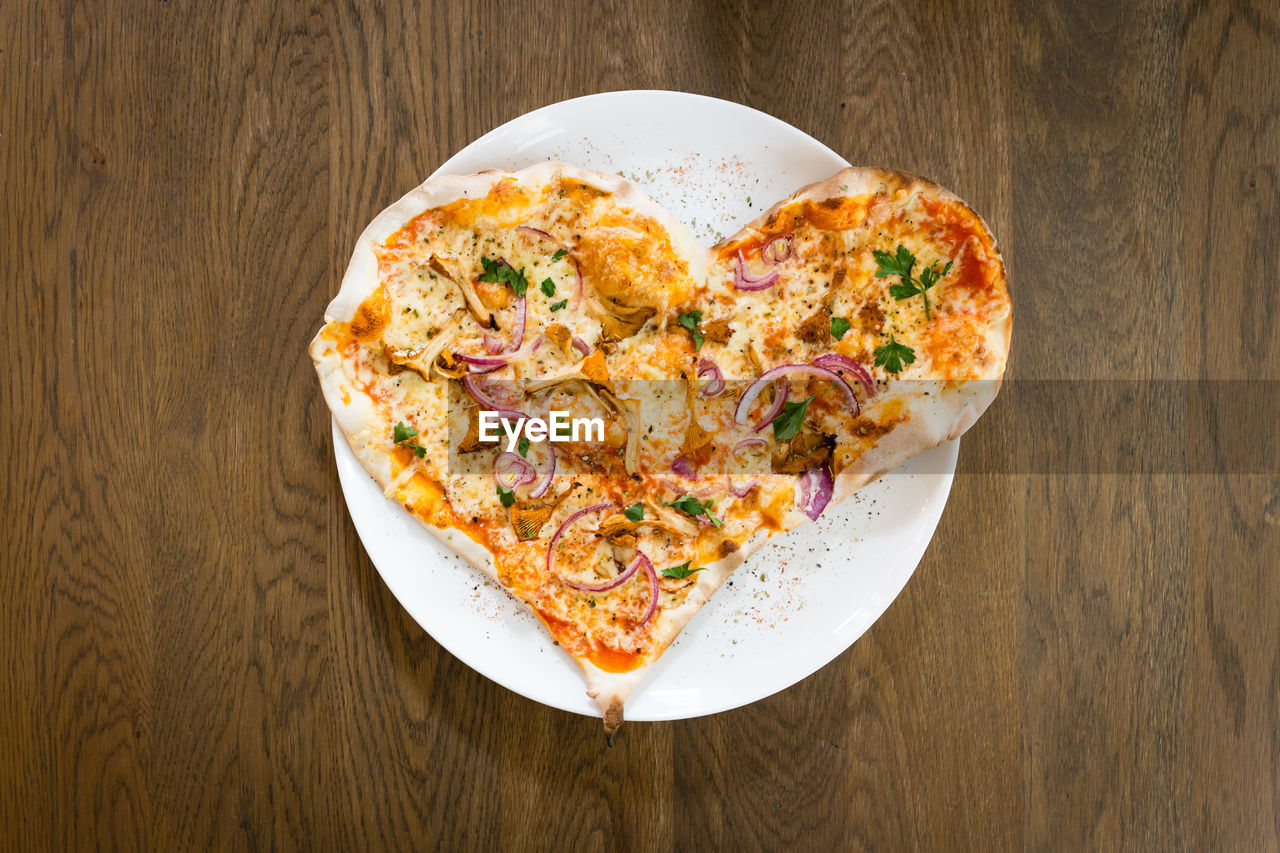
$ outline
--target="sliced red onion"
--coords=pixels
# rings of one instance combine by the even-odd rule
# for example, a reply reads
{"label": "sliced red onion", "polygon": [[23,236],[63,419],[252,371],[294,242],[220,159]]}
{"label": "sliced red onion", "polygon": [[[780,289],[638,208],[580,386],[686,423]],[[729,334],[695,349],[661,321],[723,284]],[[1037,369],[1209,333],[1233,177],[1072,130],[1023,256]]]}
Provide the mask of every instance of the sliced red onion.
{"label": "sliced red onion", "polygon": [[731,448],[731,453],[734,454],[741,450],[751,447],[767,448],[768,443],[764,438],[758,437],[749,437],[735,443]]}
{"label": "sliced red onion", "polygon": [[718,367],[712,360],[704,358],[699,362],[697,374],[697,378],[705,382],[701,390],[702,397],[712,397],[721,393],[725,387],[725,382]]}
{"label": "sliced red onion", "polygon": [[[785,403],[789,395],[789,387],[784,383],[779,383],[775,388],[774,400],[758,425],[753,428],[757,432],[763,429],[782,412]],[[749,419],[750,409],[755,400],[769,383],[765,383],[757,388],[761,380],[757,380],[744,393],[735,411],[735,423],[746,424]]]}
{"label": "sliced red onion", "polygon": [[650,560],[642,553],[637,552],[637,559],[644,569],[648,577],[649,583],[650,599],[645,614],[637,624],[637,627],[645,625],[652,617],[656,610],[659,593],[659,588],[657,574]]}
{"label": "sliced red onion", "polygon": [[575,336],[572,340],[573,347],[579,351],[585,357],[590,354],[591,351],[589,346],[579,337]]}
{"label": "sliced red onion", "polygon": [[489,335],[487,332],[483,334],[483,345],[486,352],[492,355],[500,353],[504,347],[504,343],[500,338]]}
{"label": "sliced red onion", "polygon": [[797,508],[812,520],[817,520],[830,501],[834,490],[833,478],[826,466],[808,469],[799,481],[800,495]]}
{"label": "sliced red onion", "polygon": [[671,470],[675,473],[689,480],[697,480],[697,474],[696,469],[691,461],[681,454],[676,456],[671,465]]}
{"label": "sliced red onion", "polygon": [[546,570],[550,573],[552,569],[554,548],[558,540],[566,530],[570,526],[578,519],[589,514],[613,508],[611,503],[602,503],[578,511],[561,523],[552,536],[547,549],[545,561]]}
{"label": "sliced red onion", "polygon": [[571,261],[575,271],[576,281],[576,287],[574,300],[575,309],[581,301],[584,289],[584,284],[579,262],[572,254],[567,257]]}
{"label": "sliced red onion", "polygon": [[478,375],[493,372],[513,362],[527,357],[537,351],[545,340],[545,336],[539,335],[529,346],[517,352],[501,355],[479,356],[472,356],[455,352],[453,354],[454,358],[472,367],[471,373]]}
{"label": "sliced red onion", "polygon": [[754,489],[758,486],[759,482],[758,478],[753,478],[744,486],[740,487],[734,484],[731,479],[728,482],[728,488],[730,493],[735,497],[740,498],[744,498]]}
{"label": "sliced red onion", "polygon": [[494,463],[492,474],[493,479],[498,486],[509,491],[517,487],[531,483],[537,478],[536,471],[531,463],[517,454],[510,452],[504,452],[499,454]]}
{"label": "sliced red onion", "polygon": [[560,578],[563,584],[577,590],[589,592],[605,592],[620,586],[632,577],[640,567],[643,561],[648,561],[642,554],[637,553],[637,555],[620,575],[611,580],[596,584],[587,584]]}
{"label": "sliced red onion", "polygon": [[[760,252],[762,260],[768,265],[776,265],[788,259],[792,255],[793,241],[793,235],[789,233],[774,236],[765,243]],[[778,248],[780,243],[782,248]]]}
{"label": "sliced red onion", "polygon": [[835,371],[846,370],[854,374],[862,386],[868,397],[874,396],[877,390],[875,381],[867,368],[858,362],[838,353],[832,352],[820,356],[812,360],[813,364]]}
{"label": "sliced red onion", "polygon": [[517,230],[532,234],[545,239],[551,242],[561,249],[568,251],[566,247],[559,240],[549,233],[543,230],[524,225],[517,226]]}
{"label": "sliced red onion", "polygon": [[481,381],[476,378],[474,374],[469,373],[461,377],[464,388],[470,396],[487,409],[513,411],[503,401],[496,397],[486,388],[482,386]]}
{"label": "sliced red onion", "polygon": [[748,388],[740,400],[734,419],[739,423],[745,423],[751,405],[768,384],[777,379],[794,376],[810,376],[833,381],[840,390],[855,417],[860,414],[860,405],[851,387],[845,379],[837,373],[824,367],[804,364],[785,364],[768,370]]}
{"label": "sliced red onion", "polygon": [[546,471],[534,484],[529,493],[529,497],[533,499],[542,497],[548,490],[552,482],[557,466],[557,460],[554,445],[548,442],[544,445],[548,451],[549,459]]}
{"label": "sliced red onion", "polygon": [[767,289],[777,282],[780,274],[776,269],[763,276],[757,277],[751,276],[747,271],[747,266],[740,250],[734,265],[734,287],[741,291],[761,291]]}

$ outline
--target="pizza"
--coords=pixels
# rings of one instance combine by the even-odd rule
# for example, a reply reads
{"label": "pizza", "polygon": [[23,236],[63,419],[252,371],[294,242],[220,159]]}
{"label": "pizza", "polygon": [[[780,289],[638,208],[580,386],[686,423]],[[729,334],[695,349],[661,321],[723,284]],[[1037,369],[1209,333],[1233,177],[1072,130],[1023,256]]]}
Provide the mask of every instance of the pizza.
{"label": "pizza", "polygon": [[326,401],[356,456],[390,497],[479,570],[526,604],[581,669],[611,737],[623,720],[626,699],[687,622],[751,553],[775,536],[805,523],[914,455],[964,433],[995,398],[1004,369],[1011,335],[1011,302],[997,243],[982,219],[956,196],[926,180],[884,169],[850,168],[793,194],[711,250],[698,245],[684,226],[626,180],[557,162],[524,169],[432,178],[381,213],[361,235],[341,287],[310,347]]}

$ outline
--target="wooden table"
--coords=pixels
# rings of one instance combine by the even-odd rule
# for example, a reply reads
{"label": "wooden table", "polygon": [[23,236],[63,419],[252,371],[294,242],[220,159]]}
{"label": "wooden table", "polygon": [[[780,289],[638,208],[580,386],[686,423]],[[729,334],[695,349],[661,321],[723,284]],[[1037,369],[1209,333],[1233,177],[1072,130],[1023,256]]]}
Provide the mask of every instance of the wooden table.
{"label": "wooden table", "polygon": [[[1033,433],[1088,455],[1088,418],[1016,383],[1121,379],[1177,397],[1184,378],[1280,380],[1280,16],[1272,3],[863,4],[632,2],[590,4],[59,2],[0,4],[0,270],[3,280],[0,446],[8,463],[0,515],[0,848],[603,849],[1278,849],[1280,835],[1280,478],[1267,466],[1155,459],[1130,471],[1093,463],[1081,474],[1027,455],[1009,469],[1009,448]],[[802,128],[856,163],[883,164],[934,177],[981,210],[1003,243],[1016,296],[1012,389],[963,442],[960,474],[935,539],[904,594],[852,649],[796,687],[740,710],[682,723],[629,725],[610,751],[596,721],[544,708],[496,686],[440,649],[386,591],[352,530],[335,474],[326,412],[305,350],[363,224],[469,140],[522,112],[575,95],[622,88],[678,88],[747,103]],[[1189,448],[1185,400],[1175,417],[1120,404],[1115,432],[1140,453],[1151,437]],[[1228,422],[1211,436],[1250,449],[1268,430],[1237,436]]]}

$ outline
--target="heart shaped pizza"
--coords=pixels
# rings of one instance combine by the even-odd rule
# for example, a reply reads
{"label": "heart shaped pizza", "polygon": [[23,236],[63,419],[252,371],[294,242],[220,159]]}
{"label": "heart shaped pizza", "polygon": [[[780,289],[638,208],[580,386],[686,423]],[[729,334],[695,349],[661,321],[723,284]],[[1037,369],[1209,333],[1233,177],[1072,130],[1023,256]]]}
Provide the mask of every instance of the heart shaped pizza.
{"label": "heart shaped pizza", "polygon": [[982,219],[960,199],[928,181],[880,168],[851,168],[800,190],[710,250],[626,179],[548,162],[521,171],[432,178],[380,214],[361,235],[341,287],[311,348],[326,400],[355,454],[387,493],[448,545],[530,607],[562,648],[578,661],[611,737],[623,720],[625,699],[684,626],[743,560],[771,537],[817,518],[828,507],[922,451],[962,434],[995,398],[1005,366],[1011,333],[1011,303],[998,245]]}

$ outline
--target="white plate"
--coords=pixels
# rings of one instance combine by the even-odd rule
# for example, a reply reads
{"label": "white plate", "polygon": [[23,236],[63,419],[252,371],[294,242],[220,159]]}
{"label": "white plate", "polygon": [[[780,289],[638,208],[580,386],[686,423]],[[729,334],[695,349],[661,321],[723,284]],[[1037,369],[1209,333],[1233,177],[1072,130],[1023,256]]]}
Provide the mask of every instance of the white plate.
{"label": "white plate", "polygon": [[[905,585],[932,537],[951,487],[958,447],[956,440],[922,455],[803,528],[780,537],[749,559],[692,621],[628,701],[626,716],[632,721],[688,718],[738,707],[787,688],[827,663],[850,645],[880,616]],[[444,164],[436,174],[468,174],[490,168],[517,169],[549,158],[631,178],[692,229],[708,247],[804,184],[823,179],[849,164],[825,146],[780,120],[741,105],[691,94],[657,91],[627,91],[588,96],[548,106],[518,118],[476,140]],[[525,607],[443,547],[395,502],[389,501],[357,461],[335,425],[336,463],[348,506],[364,546],[389,588],[415,620],[449,651],[485,676],[531,699],[574,713],[600,715],[587,697],[581,672]]]}

